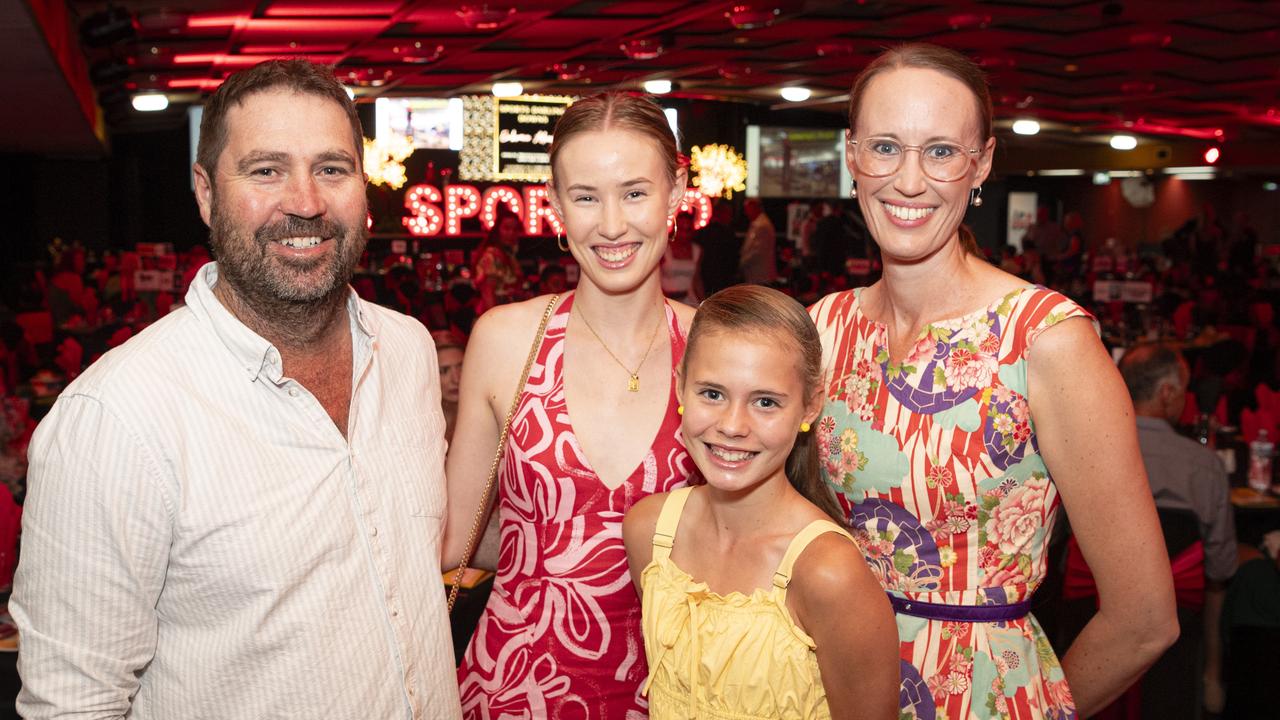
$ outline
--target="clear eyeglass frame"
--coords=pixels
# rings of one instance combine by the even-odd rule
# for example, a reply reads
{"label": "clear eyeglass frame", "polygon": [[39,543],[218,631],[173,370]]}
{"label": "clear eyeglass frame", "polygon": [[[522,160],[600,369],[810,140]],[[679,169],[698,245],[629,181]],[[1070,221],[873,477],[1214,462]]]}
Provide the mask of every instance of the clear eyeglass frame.
{"label": "clear eyeglass frame", "polygon": [[[892,138],[873,136],[858,140],[850,139],[846,141],[854,150],[854,160],[859,170],[869,177],[887,177],[895,174],[900,170],[907,151],[914,150],[918,153],[920,166],[925,175],[938,182],[953,182],[963,178],[970,167],[983,152],[985,148],[968,148],[957,143],[947,142],[934,142],[923,146],[902,143]],[[871,171],[860,161],[863,153],[868,152],[869,145],[878,141],[898,146],[897,161],[893,168],[887,171]],[[956,172],[952,174],[945,173],[934,174],[943,168],[929,161],[926,151],[936,147],[949,148],[960,152],[956,156],[962,157],[968,162],[956,164]]]}

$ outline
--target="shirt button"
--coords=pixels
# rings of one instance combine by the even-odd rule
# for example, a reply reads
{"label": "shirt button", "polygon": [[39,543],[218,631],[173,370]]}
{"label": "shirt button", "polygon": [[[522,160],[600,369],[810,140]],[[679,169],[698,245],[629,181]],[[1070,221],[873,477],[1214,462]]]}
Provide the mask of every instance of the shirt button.
{"label": "shirt button", "polygon": [[374,527],[370,529],[370,535],[375,538],[378,534],[378,528]]}
{"label": "shirt button", "polygon": [[398,617],[398,610],[394,609],[391,612],[391,616],[394,617]]}
{"label": "shirt button", "polygon": [[288,392],[291,397],[297,397],[299,393],[298,389],[295,387],[291,387]]}

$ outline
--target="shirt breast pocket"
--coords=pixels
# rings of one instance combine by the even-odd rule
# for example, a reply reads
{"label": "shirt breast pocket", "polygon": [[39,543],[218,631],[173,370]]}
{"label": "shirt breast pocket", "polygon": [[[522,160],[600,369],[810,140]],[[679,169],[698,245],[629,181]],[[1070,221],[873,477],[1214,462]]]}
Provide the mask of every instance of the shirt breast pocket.
{"label": "shirt breast pocket", "polygon": [[440,413],[428,413],[410,418],[387,422],[380,433],[386,446],[378,455],[386,460],[381,471],[384,477],[393,479],[387,486],[398,495],[409,515],[417,517],[441,518],[445,510],[443,421]]}

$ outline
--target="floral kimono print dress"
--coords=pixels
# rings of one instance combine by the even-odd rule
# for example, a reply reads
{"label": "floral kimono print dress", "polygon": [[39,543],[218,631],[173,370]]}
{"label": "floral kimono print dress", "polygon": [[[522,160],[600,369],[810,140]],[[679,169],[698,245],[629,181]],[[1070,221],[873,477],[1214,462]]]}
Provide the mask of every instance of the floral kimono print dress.
{"label": "floral kimono print dress", "polygon": [[[811,309],[823,341],[827,398],[817,437],[823,473],[849,515],[851,528],[868,563],[894,602],[899,633],[902,680],[900,700],[902,718],[1075,718],[1074,705],[1058,659],[1037,622],[1024,608],[1045,575],[1046,549],[1060,500],[1040,454],[1027,399],[1027,356],[1039,334],[1065,319],[1089,315],[1066,297],[1040,286],[1017,289],[982,310],[927,326],[908,354],[895,365],[889,361],[887,328],[860,312],[860,289],[829,295]],[[936,614],[919,613],[919,607],[934,607]]]}

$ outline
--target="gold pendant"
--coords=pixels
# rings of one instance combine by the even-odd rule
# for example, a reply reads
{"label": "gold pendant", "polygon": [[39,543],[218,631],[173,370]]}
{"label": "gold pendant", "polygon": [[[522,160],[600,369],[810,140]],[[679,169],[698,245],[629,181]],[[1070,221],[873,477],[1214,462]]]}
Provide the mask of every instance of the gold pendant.
{"label": "gold pendant", "polygon": [[638,374],[631,374],[628,383],[628,391],[633,393],[639,391],[639,379]]}

